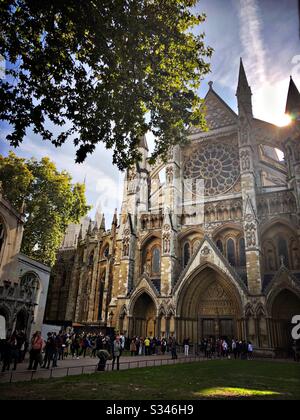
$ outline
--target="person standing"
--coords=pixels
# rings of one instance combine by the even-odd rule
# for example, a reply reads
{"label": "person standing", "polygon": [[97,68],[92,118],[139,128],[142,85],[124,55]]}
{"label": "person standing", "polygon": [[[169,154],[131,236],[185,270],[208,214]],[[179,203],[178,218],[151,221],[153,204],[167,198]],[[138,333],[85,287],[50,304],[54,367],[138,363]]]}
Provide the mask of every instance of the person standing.
{"label": "person standing", "polygon": [[126,339],[123,333],[122,332],[120,336],[121,350],[121,356],[122,354],[125,350]]}
{"label": "person standing", "polygon": [[183,343],[184,347],[184,351],[185,357],[188,357],[189,356],[190,340],[189,338],[185,338]]}
{"label": "person standing", "polygon": [[167,342],[165,338],[163,338],[161,342],[161,351],[163,356],[165,356],[165,354],[167,350]]}
{"label": "person standing", "polygon": [[177,346],[176,339],[174,338],[172,338],[170,342],[170,346],[172,358],[174,360],[178,358],[177,353]]}
{"label": "person standing", "polygon": [[39,331],[37,332],[36,332],[32,338],[31,342],[30,359],[28,370],[32,370],[36,371],[39,363],[40,361],[41,353],[44,346],[44,341],[42,337],[41,336],[41,332]]}
{"label": "person standing", "polygon": [[45,353],[44,362],[42,368],[45,369],[49,369],[51,361],[53,361],[54,354],[56,350],[56,348],[53,336],[51,332],[50,331],[47,335],[47,341],[45,347]]}
{"label": "person standing", "polygon": [[235,361],[237,358],[237,353],[238,355],[237,346],[237,340],[236,342],[233,338],[232,343],[232,350],[234,357]]}
{"label": "person standing", "polygon": [[117,369],[119,372],[120,368],[120,358],[122,350],[122,346],[119,335],[117,336],[113,343],[112,350],[113,361],[112,362],[112,370],[114,370],[115,364],[116,360],[117,362]]}
{"label": "person standing", "polygon": [[6,370],[8,371],[10,370],[11,358],[11,348],[10,343],[8,339],[1,341],[1,352],[2,368],[2,372],[3,374]]}
{"label": "person standing", "polygon": [[18,348],[17,333],[14,333],[10,339],[9,342],[11,350],[11,362],[13,362],[13,370],[15,370],[17,369],[17,365],[19,361],[20,357],[19,349]]}
{"label": "person standing", "polygon": [[130,346],[130,350],[131,354],[132,357],[136,355],[137,348],[136,347],[136,343],[135,339],[132,339]]}
{"label": "person standing", "polygon": [[252,343],[250,341],[248,344],[248,360],[252,360],[253,358],[253,354],[254,348]]}
{"label": "person standing", "polygon": [[17,339],[19,354],[19,363],[21,363],[23,362],[25,358],[25,354],[27,350],[28,346],[28,344],[25,333],[24,331],[18,331],[17,335]]}
{"label": "person standing", "polygon": [[149,338],[147,337],[144,341],[145,350],[145,354],[146,356],[150,356],[150,345],[151,343]]}

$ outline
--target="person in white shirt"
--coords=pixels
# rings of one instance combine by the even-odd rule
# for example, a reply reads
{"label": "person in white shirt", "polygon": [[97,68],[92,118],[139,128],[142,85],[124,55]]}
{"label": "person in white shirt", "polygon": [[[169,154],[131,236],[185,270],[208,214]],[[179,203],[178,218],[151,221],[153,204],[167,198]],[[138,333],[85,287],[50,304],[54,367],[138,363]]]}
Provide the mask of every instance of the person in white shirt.
{"label": "person in white shirt", "polygon": [[121,351],[121,355],[125,349],[125,344],[126,340],[124,335],[125,334],[121,333],[120,337]]}
{"label": "person in white shirt", "polygon": [[253,346],[251,342],[249,342],[248,345],[248,360],[252,360],[253,358],[253,350],[254,350]]}

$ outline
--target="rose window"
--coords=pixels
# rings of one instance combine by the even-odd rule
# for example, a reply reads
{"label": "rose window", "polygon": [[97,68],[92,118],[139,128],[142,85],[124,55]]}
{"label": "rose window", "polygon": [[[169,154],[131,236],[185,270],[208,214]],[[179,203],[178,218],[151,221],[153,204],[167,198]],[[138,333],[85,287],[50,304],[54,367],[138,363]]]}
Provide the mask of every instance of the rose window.
{"label": "rose window", "polygon": [[238,148],[235,146],[223,144],[211,144],[199,149],[190,156],[185,163],[184,174],[185,179],[194,180],[204,179],[205,195],[208,196],[213,196],[223,194],[230,190],[235,184],[239,178],[240,174]]}

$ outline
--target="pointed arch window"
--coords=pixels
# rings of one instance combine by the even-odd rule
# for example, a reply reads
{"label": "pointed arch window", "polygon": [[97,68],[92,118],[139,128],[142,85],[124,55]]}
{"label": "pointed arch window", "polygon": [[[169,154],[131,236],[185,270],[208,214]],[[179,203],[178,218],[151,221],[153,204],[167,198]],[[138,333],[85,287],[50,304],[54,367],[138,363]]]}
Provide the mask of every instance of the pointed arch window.
{"label": "pointed arch window", "polygon": [[232,266],[236,266],[236,259],[235,244],[233,239],[229,239],[227,242],[227,258],[229,262]]}
{"label": "pointed arch window", "polygon": [[153,249],[152,256],[152,274],[154,275],[158,275],[160,274],[161,260],[161,253],[160,248],[156,247]]}
{"label": "pointed arch window", "polygon": [[289,268],[289,257],[287,241],[284,238],[280,237],[278,239],[278,249],[279,259],[281,262],[283,258],[283,260],[285,267]]}
{"label": "pointed arch window", "polygon": [[107,245],[104,249],[103,253],[103,257],[107,259],[109,256],[109,245]]}
{"label": "pointed arch window", "polygon": [[190,260],[191,256],[191,247],[189,242],[185,243],[183,251],[183,255],[184,269],[187,266]]}
{"label": "pointed arch window", "polygon": [[94,251],[92,251],[89,257],[89,266],[92,266],[94,262]]}
{"label": "pointed arch window", "polygon": [[99,296],[98,313],[98,319],[99,321],[102,320],[103,301],[104,296],[105,282],[105,275],[102,275],[104,276],[100,279],[99,290]]}
{"label": "pointed arch window", "polygon": [[239,266],[242,267],[246,267],[246,253],[245,244],[245,240],[244,238],[240,238],[239,243]]}

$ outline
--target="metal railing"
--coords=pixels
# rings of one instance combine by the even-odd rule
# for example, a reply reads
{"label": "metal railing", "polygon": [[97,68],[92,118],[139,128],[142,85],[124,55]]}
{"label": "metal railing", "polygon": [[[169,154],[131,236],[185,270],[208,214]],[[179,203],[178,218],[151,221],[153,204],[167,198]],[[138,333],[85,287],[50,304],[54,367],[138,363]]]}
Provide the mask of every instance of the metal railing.
{"label": "metal railing", "polygon": [[[57,379],[65,377],[96,373],[103,373],[111,371],[113,365],[110,360],[106,365],[105,372],[98,372],[97,368],[98,364],[79,366],[46,369],[34,371],[13,371],[0,373],[0,383],[12,383],[24,381],[25,382],[43,379]],[[158,359],[148,359],[137,360],[138,357],[132,358],[135,360],[122,361],[121,358],[119,365],[121,370],[125,370],[141,368],[157,367],[180,364],[199,362],[206,360],[204,357],[196,356],[191,356],[187,357],[183,357],[175,359],[170,358]],[[114,370],[117,370],[117,363],[115,363]]]}

